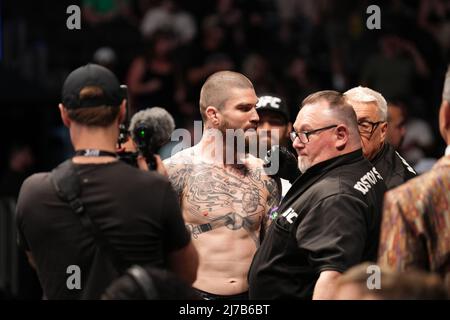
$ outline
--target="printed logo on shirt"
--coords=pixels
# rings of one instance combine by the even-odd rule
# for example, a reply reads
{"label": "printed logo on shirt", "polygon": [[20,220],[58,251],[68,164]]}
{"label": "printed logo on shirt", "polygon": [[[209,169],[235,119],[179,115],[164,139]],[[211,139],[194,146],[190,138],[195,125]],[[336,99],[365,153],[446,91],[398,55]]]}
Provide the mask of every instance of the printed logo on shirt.
{"label": "printed logo on shirt", "polygon": [[379,174],[375,167],[374,167],[362,177],[360,179],[354,186],[354,190],[355,189],[359,191],[364,195],[375,185],[380,181],[378,180],[383,180],[382,176]]}
{"label": "printed logo on shirt", "polygon": [[298,217],[298,214],[291,208],[288,209],[281,215],[286,218],[286,219],[291,225],[294,221],[292,220]]}

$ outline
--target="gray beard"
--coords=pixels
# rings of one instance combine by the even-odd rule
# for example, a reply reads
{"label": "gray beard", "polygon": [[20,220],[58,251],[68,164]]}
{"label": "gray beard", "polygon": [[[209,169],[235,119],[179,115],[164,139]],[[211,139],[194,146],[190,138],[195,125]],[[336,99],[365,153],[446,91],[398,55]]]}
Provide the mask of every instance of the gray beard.
{"label": "gray beard", "polygon": [[[298,167],[301,172],[304,173],[311,167],[311,165],[308,160],[304,157],[298,157]],[[299,160],[302,159],[304,160]]]}

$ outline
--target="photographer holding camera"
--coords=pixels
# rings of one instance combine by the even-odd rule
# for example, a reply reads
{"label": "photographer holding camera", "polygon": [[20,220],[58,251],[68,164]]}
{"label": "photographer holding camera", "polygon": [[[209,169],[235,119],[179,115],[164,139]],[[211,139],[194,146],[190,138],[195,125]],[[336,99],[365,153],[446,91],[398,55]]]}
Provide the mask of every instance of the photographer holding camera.
{"label": "photographer holding camera", "polygon": [[147,170],[155,170],[161,174],[167,176],[167,172],[158,153],[163,146],[170,141],[171,135],[175,128],[175,122],[173,118],[165,109],[158,107],[152,107],[140,111],[134,114],[130,121],[128,130],[121,126],[121,132],[119,138],[119,146],[117,150],[119,158],[123,161],[136,167]]}
{"label": "photographer holding camera", "polygon": [[[124,118],[126,101],[123,96],[118,80],[109,70],[97,65],[89,64],[73,71],[67,78],[63,87],[62,102],[59,106],[62,120],[69,129],[72,142],[76,152],[74,157],[62,163],[50,173],[35,174],[25,181],[20,192],[17,208],[17,224],[19,232],[19,243],[25,248],[30,261],[36,268],[46,299],[98,299],[108,285],[132,264],[147,265],[170,270],[189,284],[195,281],[198,261],[197,254],[184,225],[176,195],[167,179],[158,173],[139,170],[119,160],[115,152],[120,124]],[[140,167],[145,167],[145,161],[140,157],[138,161]],[[150,189],[152,197],[148,196]]]}

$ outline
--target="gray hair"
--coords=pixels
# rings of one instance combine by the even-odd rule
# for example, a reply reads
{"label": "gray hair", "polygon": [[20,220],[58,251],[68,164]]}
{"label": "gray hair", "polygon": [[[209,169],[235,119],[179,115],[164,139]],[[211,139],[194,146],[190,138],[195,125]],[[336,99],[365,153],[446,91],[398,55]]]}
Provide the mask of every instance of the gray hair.
{"label": "gray hair", "polygon": [[443,92],[443,100],[445,100],[449,102],[450,104],[450,65],[448,65],[447,73],[446,73],[444,85]]}
{"label": "gray hair", "polygon": [[348,100],[359,103],[375,103],[377,106],[381,120],[383,121],[387,121],[387,103],[384,97],[378,92],[367,87],[358,86],[351,89],[345,92],[344,95],[346,98]]}

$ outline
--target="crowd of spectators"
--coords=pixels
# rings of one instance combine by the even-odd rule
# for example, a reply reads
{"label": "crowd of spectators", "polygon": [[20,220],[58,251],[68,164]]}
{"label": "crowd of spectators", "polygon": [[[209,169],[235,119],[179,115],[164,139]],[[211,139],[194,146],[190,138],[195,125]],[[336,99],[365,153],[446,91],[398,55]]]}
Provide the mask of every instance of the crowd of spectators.
{"label": "crowd of spectators", "polygon": [[[18,1],[3,4],[3,46],[0,82],[2,86],[2,113],[15,130],[2,129],[2,133],[11,137],[8,146],[12,146],[15,136],[27,141],[36,149],[38,166],[44,169],[51,167],[66,156],[67,134],[62,130],[56,107],[59,100],[62,80],[70,70],[93,60],[112,69],[129,88],[132,111],[154,106],[166,108],[175,118],[177,127],[192,128],[194,120],[200,120],[198,109],[199,88],[205,79],[216,70],[230,69],[242,72],[253,81],[257,94],[271,93],[285,97],[292,114],[296,115],[301,100],[310,93],[322,89],[333,89],[343,91],[360,84],[378,90],[389,100],[401,101],[411,120],[417,120],[430,138],[420,156],[435,158],[441,155],[443,146],[437,138],[436,123],[442,81],[450,51],[450,1],[443,0],[387,1],[274,0],[226,0],[204,1],[160,0],[86,0],[69,2],[80,6],[82,18],[80,30],[68,30],[66,26],[68,2],[47,0],[38,2]],[[373,3],[381,8],[381,29],[369,30],[365,24],[369,16],[365,9]],[[0,172],[6,169],[7,154],[0,158]]]}

